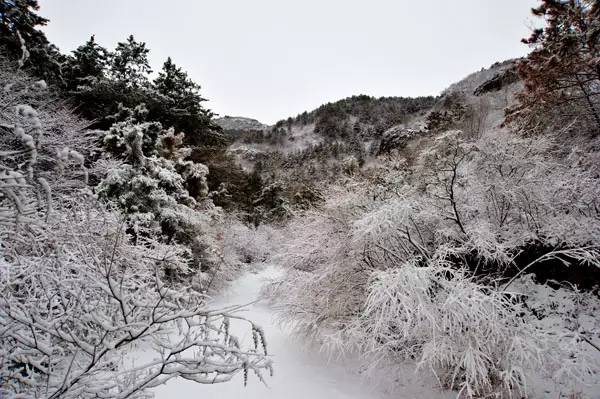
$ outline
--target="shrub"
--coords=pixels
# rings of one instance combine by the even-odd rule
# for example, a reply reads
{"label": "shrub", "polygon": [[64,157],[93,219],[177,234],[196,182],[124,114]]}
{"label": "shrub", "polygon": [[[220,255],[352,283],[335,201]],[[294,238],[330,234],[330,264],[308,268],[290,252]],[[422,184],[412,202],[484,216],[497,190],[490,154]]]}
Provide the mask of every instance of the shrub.
{"label": "shrub", "polygon": [[[253,371],[261,379],[264,371],[271,370],[263,334],[259,327],[248,321],[256,346],[242,349],[228,328],[230,321],[242,318],[234,314],[235,308],[207,309],[206,296],[190,285],[169,279],[169,270],[187,270],[189,250],[181,246],[164,244],[141,234],[135,242],[126,232],[124,220],[119,213],[104,207],[95,200],[86,185],[87,171],[83,155],[75,149],[63,148],[49,164],[61,166],[62,172],[42,162],[45,127],[39,113],[31,106],[21,104],[0,109],[0,127],[7,145],[1,153],[0,205],[0,397],[107,398],[147,397],[147,390],[178,376],[200,383],[228,382],[235,374]],[[138,359],[133,367],[128,366],[135,354],[151,349],[155,352],[144,364]],[[82,179],[65,178],[72,166],[83,169]],[[11,98],[18,99],[34,88],[25,85],[21,94],[13,93]],[[53,191],[55,185],[62,190]]]}

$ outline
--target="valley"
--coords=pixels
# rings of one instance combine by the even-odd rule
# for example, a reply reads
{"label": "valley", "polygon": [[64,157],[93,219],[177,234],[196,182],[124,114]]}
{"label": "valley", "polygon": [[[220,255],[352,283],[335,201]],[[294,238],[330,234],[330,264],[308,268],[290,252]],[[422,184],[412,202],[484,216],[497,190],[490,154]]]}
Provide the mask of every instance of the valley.
{"label": "valley", "polygon": [[148,45],[131,34],[108,50],[93,36],[69,52],[63,52],[45,36],[37,0],[0,2],[0,397],[49,399],[216,398],[597,399],[600,389],[600,2],[541,0],[531,15],[539,24],[525,40],[529,53],[479,69],[434,95],[410,97],[357,94],[287,116],[270,126],[248,116],[219,116],[209,109],[200,87],[169,55],[157,69]]}

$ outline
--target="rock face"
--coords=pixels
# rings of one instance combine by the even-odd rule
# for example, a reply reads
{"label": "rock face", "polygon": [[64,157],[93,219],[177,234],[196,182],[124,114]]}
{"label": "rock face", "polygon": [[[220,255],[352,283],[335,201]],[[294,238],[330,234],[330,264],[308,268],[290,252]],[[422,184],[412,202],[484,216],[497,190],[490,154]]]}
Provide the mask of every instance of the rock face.
{"label": "rock face", "polygon": [[269,126],[261,123],[257,120],[249,118],[244,117],[240,117],[224,116],[225,117],[215,119],[214,122],[226,131],[247,131],[266,130]]}
{"label": "rock face", "polygon": [[473,93],[474,95],[479,96],[483,94],[488,92],[501,90],[502,88],[519,80],[519,77],[515,67],[514,67],[498,73],[491,78],[476,87]]}
{"label": "rock face", "polygon": [[400,149],[405,147],[409,141],[411,139],[421,132],[414,129],[407,128],[402,126],[394,126],[383,133],[381,140],[379,149],[378,154],[382,154],[387,153],[395,149]]}

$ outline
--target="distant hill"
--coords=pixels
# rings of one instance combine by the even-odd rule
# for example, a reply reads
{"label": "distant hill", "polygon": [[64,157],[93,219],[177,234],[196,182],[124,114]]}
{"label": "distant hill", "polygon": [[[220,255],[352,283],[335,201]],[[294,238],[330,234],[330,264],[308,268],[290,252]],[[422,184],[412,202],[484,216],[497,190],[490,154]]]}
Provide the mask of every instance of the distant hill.
{"label": "distant hill", "polygon": [[243,117],[225,116],[220,118],[216,118],[214,122],[226,131],[254,131],[265,130],[269,128],[269,126],[262,123],[255,119]]}
{"label": "distant hill", "polygon": [[397,97],[383,97],[377,98],[365,95],[357,95],[323,105],[314,110],[301,113],[296,116],[281,120],[271,127],[256,124],[245,118],[223,118],[217,121],[235,141],[232,149],[241,155],[248,149],[253,157],[257,151],[262,153],[277,152],[288,154],[306,151],[317,146],[326,146],[326,152],[332,151],[342,154],[353,154],[367,152],[371,144],[380,139],[383,132],[394,126],[401,124],[410,124],[416,119],[421,119],[436,104],[437,98],[432,96],[415,98]]}
{"label": "distant hill", "polygon": [[375,157],[404,148],[410,143],[434,133],[450,129],[464,130],[475,136],[484,129],[500,124],[504,117],[504,109],[512,103],[514,93],[520,86],[515,70],[515,60],[506,60],[482,69],[451,85],[438,96],[416,97],[374,97],[366,95],[357,95],[325,104],[311,111],[305,111],[295,116],[280,120],[272,126],[267,126],[253,119],[241,117],[226,117],[216,120],[233,141],[229,151],[245,169],[251,170],[259,161],[262,169],[272,174],[288,170],[296,180],[298,175],[317,168],[332,168],[333,164],[348,162],[349,157],[354,159],[361,165]]}

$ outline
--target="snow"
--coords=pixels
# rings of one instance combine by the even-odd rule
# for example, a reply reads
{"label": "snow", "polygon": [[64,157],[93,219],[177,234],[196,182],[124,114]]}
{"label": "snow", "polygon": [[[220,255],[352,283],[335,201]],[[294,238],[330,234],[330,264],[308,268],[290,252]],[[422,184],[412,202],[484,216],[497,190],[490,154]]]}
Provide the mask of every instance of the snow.
{"label": "snow", "polygon": [[[274,376],[266,379],[267,387],[251,374],[248,378],[248,385],[244,387],[242,374],[238,375],[230,382],[223,384],[201,385],[181,379],[170,380],[166,385],[153,389],[156,399],[182,399],[203,397],[224,399],[233,398],[283,398],[290,399],[299,398],[356,399],[383,399],[393,397],[388,393],[383,392],[350,368],[348,363],[329,361],[326,355],[308,347],[293,336],[287,328],[278,324],[273,311],[262,301],[254,302],[259,299],[261,287],[266,282],[283,271],[277,266],[268,266],[257,272],[247,272],[234,282],[224,294],[215,300],[214,306],[219,307],[228,305],[252,303],[242,315],[254,321],[264,329],[267,340],[267,346],[274,362]],[[240,337],[245,342],[251,342],[252,337],[249,331],[240,330]],[[402,399],[413,399],[407,396]]]}

